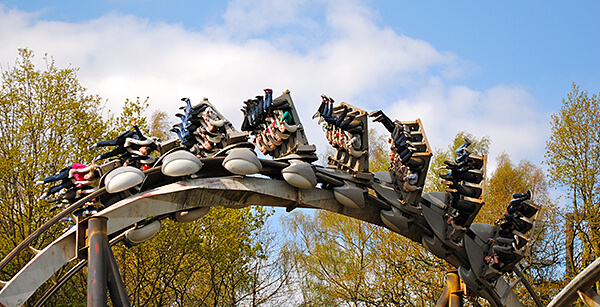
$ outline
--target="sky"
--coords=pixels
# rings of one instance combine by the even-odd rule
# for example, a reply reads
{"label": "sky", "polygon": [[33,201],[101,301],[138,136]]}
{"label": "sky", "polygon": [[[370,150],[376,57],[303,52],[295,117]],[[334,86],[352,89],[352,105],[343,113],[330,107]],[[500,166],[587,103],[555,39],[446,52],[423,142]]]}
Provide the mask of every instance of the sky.
{"label": "sky", "polygon": [[541,166],[550,132],[550,115],[558,111],[573,82],[591,94],[600,92],[600,65],[597,57],[600,1],[466,1],[300,0],[208,1],[114,0],[76,1],[0,0],[0,66],[3,70],[15,64],[18,47],[34,50],[39,67],[43,68],[43,54],[51,55],[59,67],[79,67],[78,78],[89,94],[96,94],[107,100],[106,108],[118,114],[125,99],[149,97],[149,113],[156,109],[167,111],[175,122],[181,97],[188,97],[195,103],[206,97],[240,129],[242,101],[263,93],[262,88],[271,88],[278,94],[289,88],[310,141],[322,153],[328,145],[312,115],[320,103],[320,93],[369,111],[381,109],[393,119],[406,120],[421,119],[430,144],[435,148],[445,148],[459,131],[466,131],[478,137],[489,136],[491,140],[489,167],[493,170],[496,156],[506,151],[516,163],[523,158]]}

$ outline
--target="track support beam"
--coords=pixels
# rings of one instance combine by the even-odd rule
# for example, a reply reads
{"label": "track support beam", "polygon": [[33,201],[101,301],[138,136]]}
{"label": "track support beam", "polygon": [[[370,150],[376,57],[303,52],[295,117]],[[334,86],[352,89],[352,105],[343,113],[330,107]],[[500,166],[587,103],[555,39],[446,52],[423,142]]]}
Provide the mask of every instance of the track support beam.
{"label": "track support beam", "polygon": [[87,307],[103,307],[108,305],[108,296],[107,289],[110,293],[111,300],[114,306],[122,307],[126,307],[130,306],[124,284],[109,243],[107,233],[107,217],[98,216],[92,217],[88,220],[88,283]]}
{"label": "track support beam", "polygon": [[587,306],[594,307],[600,307],[600,295],[597,294],[592,288],[588,288],[588,289],[584,291],[580,290],[579,289],[578,294],[580,298]]}
{"label": "track support beam", "polygon": [[464,290],[462,286],[460,278],[457,271],[453,270],[454,271],[448,271],[446,275],[446,285],[442,294],[435,307],[463,307],[463,296]]}

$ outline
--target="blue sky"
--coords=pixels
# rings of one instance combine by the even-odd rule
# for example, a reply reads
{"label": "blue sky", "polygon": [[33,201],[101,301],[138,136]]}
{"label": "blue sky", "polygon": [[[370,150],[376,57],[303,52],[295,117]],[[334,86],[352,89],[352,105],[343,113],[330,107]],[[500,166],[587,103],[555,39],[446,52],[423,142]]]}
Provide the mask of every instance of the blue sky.
{"label": "blue sky", "polygon": [[433,147],[445,147],[458,131],[465,130],[479,137],[486,135],[492,138],[491,158],[505,151],[516,161],[523,158],[539,164],[543,159],[544,146],[549,134],[549,116],[559,109],[573,81],[592,94],[600,91],[600,65],[597,57],[600,1],[386,1],[376,0],[354,1],[325,0],[195,1],[124,0],[92,1],[0,1],[0,65],[6,67],[14,62],[19,47],[30,47],[40,59],[44,53],[52,55],[58,64],[79,67],[79,79],[89,92],[108,99],[107,107],[117,113],[124,99],[149,96],[152,110],[159,108],[175,115],[181,96],[197,101],[207,96],[239,127],[241,101],[262,93],[261,88],[272,87],[277,93],[290,88],[306,127],[309,139],[322,151],[326,145],[324,137],[310,117],[320,102],[319,94],[324,93],[370,111],[381,108],[392,117],[402,120],[422,119]]}

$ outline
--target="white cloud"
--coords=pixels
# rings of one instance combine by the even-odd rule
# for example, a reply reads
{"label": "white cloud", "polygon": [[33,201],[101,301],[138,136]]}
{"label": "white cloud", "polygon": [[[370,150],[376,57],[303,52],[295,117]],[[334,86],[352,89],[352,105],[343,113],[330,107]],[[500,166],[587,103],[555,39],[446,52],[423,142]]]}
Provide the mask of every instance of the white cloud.
{"label": "white cloud", "polygon": [[[158,23],[128,15],[110,15],[80,23],[70,23],[39,20],[37,14],[0,8],[0,64],[13,63],[18,47],[28,47],[40,55],[46,52],[54,57],[59,66],[72,65],[80,68],[80,81],[91,92],[109,100],[108,107],[118,113],[122,102],[127,98],[150,96],[151,110],[160,108],[175,116],[181,97],[189,97],[195,102],[207,96],[238,128],[241,121],[241,101],[262,93],[262,88],[271,87],[278,93],[289,88],[307,128],[309,140],[323,150],[326,142],[317,125],[310,120],[320,101],[319,95],[323,93],[369,110],[382,108],[393,117],[400,119],[422,118],[432,146],[444,148],[458,130],[466,130],[478,136],[489,135],[493,141],[493,154],[505,150],[517,159],[524,157],[538,158],[542,153],[547,129],[546,116],[535,112],[535,98],[520,88],[499,85],[482,92],[451,83],[462,73],[472,69],[452,53],[436,50],[430,43],[401,35],[391,28],[377,25],[377,15],[359,2],[337,1],[284,1],[264,0],[253,2],[235,0],[230,2],[221,24],[215,24],[199,31],[188,30],[177,24]],[[393,96],[396,102],[382,103],[379,98]],[[316,8],[322,10],[323,15],[314,14]]]}
{"label": "white cloud", "polygon": [[390,115],[402,120],[410,120],[418,117],[422,120],[431,145],[436,148],[445,148],[459,131],[470,132],[479,138],[487,136],[492,140],[488,170],[494,170],[496,163],[494,158],[503,152],[510,154],[515,161],[525,158],[535,163],[540,163],[543,156],[545,141],[548,137],[549,126],[548,121],[548,115],[536,112],[536,99],[521,88],[503,85],[499,85],[483,92],[476,91],[463,86],[447,86],[438,78],[431,78],[429,83],[422,86],[418,92],[411,96],[398,101],[390,111]]}

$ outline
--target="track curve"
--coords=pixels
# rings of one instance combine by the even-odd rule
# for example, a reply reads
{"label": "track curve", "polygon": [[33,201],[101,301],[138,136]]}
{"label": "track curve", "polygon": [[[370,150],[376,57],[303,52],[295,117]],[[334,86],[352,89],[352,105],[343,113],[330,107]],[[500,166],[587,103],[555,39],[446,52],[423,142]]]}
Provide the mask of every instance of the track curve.
{"label": "track curve", "polygon": [[[107,234],[111,235],[132,227],[139,222],[155,216],[167,216],[176,212],[203,207],[218,206],[237,208],[253,205],[261,205],[285,207],[293,206],[325,209],[376,224],[382,225],[378,208],[372,205],[359,209],[345,207],[336,201],[332,191],[315,188],[307,190],[296,189],[282,180],[274,180],[262,178],[234,176],[230,177],[189,179],[169,184],[134,195],[120,201],[95,215],[108,218]],[[21,306],[44,283],[57,271],[67,263],[76,259],[77,254],[75,228],[68,231],[42,250],[5,285],[0,292],[0,303],[6,306]]]}

